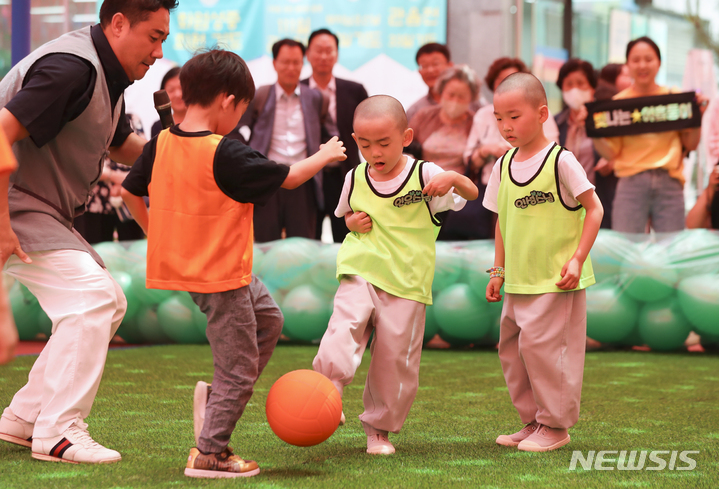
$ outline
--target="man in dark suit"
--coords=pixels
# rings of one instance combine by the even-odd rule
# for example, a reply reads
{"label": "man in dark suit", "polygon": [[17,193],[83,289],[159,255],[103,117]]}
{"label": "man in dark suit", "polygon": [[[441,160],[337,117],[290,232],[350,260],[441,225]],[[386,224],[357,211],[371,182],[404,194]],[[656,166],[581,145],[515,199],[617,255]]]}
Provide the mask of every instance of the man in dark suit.
{"label": "man in dark suit", "polygon": [[325,215],[330,215],[334,242],[342,242],[348,231],[343,218],[334,217],[334,211],[338,203],[346,173],[352,169],[360,162],[357,145],[352,136],[353,131],[352,124],[355,109],[368,95],[364,87],[359,83],[334,77],[332,71],[338,57],[338,37],[327,29],[319,29],[310,34],[307,50],[307,58],[313,70],[312,76],[300,83],[321,91],[329,103],[327,113],[324,119],[324,125],[330,137],[337,135],[347,149],[347,160],[325,166],[323,173],[323,187],[324,207],[319,210],[317,220],[317,239],[320,238],[322,225]]}
{"label": "man in dark suit", "polygon": [[[305,48],[303,44],[289,39],[283,39],[272,45],[273,63],[279,79],[274,85],[260,87],[238,125],[240,131],[245,125],[252,131],[248,143],[252,148],[276,162],[291,165],[317,152],[325,134],[322,128],[321,118],[323,99],[321,92],[300,84],[299,80],[304,58]],[[285,237],[302,237],[315,239],[318,209],[322,208],[322,172],[318,172],[313,179],[292,190],[281,189],[263,206],[254,206],[254,238],[256,242],[273,241]]]}

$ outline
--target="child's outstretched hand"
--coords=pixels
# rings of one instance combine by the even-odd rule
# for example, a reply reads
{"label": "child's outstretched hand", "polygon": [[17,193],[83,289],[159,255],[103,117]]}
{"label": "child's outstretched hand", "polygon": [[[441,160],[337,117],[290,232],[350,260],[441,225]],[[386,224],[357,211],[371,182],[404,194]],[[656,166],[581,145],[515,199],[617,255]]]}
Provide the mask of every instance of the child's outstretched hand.
{"label": "child's outstretched hand", "polygon": [[348,212],[345,216],[345,221],[347,226],[350,231],[364,234],[369,232],[372,228],[372,221],[369,215],[364,212]]}
{"label": "child's outstretched hand", "polygon": [[433,197],[440,197],[446,195],[452,188],[454,186],[455,172],[448,171],[437,174],[424,186],[423,193]]}
{"label": "child's outstretched hand", "polygon": [[339,140],[337,136],[333,136],[327,143],[320,145],[320,151],[333,161],[344,161],[347,157],[345,153],[346,149],[343,144],[343,142]]}
{"label": "child's outstretched hand", "polygon": [[570,290],[574,289],[578,286],[581,274],[582,265],[577,258],[573,257],[563,266],[560,274],[562,278],[560,281],[555,284],[562,290]]}
{"label": "child's outstretched hand", "polygon": [[498,302],[502,300],[502,295],[500,294],[500,290],[504,281],[504,279],[500,277],[491,278],[486,289],[486,298],[488,302]]}

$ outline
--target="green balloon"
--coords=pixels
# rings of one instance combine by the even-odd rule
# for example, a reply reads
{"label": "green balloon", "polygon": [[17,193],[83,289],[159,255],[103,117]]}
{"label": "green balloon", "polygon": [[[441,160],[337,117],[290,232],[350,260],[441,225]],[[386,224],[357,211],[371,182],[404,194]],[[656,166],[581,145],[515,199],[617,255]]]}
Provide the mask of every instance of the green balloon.
{"label": "green balloon", "polygon": [[665,247],[655,244],[646,244],[640,248],[635,256],[628,257],[621,266],[620,279],[623,290],[636,300],[647,302],[659,301],[673,295],[678,278],[677,271],[670,265]]}
{"label": "green balloon", "polygon": [[108,241],[94,244],[93,247],[98,254],[102,259],[109,271],[123,271],[131,263],[128,258],[128,252],[120,243]]}
{"label": "green balloon", "polygon": [[196,329],[200,334],[203,339],[202,343],[207,343],[208,341],[206,333],[208,322],[206,315],[196,306],[192,311],[192,317],[194,325]]}
{"label": "green balloon", "polygon": [[44,334],[49,338],[52,334],[52,328],[53,326],[52,321],[46,313],[41,307],[38,307],[38,311],[37,322],[39,331]]}
{"label": "green balloon", "polygon": [[257,274],[261,268],[264,258],[264,253],[258,246],[254,245],[253,248],[253,257],[252,272]]}
{"label": "green balloon", "polygon": [[194,321],[192,310],[184,304],[179,297],[174,296],[160,303],[157,312],[157,317],[162,331],[176,343],[185,344],[206,343],[206,338],[204,334],[201,334]]}
{"label": "green balloon", "polygon": [[141,261],[145,261],[147,256],[147,246],[148,242],[147,239],[141,239],[131,243],[127,251],[133,261],[138,263]]}
{"label": "green balloon", "polygon": [[315,257],[319,251],[316,242],[302,238],[289,238],[272,242],[262,261],[262,265],[258,272],[258,274],[266,285],[270,285],[275,289],[289,290],[299,285],[311,283],[310,270]]}
{"label": "green balloon", "polygon": [[467,274],[469,287],[478,299],[486,301],[486,289],[490,280],[489,272],[486,271],[494,266],[494,251],[492,250],[491,254],[487,252],[481,255],[470,257],[465,261],[465,267]]}
{"label": "green balloon", "polygon": [[[138,344],[147,343],[144,337],[140,332],[136,314],[132,317],[128,318],[126,316],[115,334],[127,343],[132,344]],[[144,306],[140,307],[144,309]]]}
{"label": "green balloon", "polygon": [[172,342],[171,338],[164,332],[161,326],[156,309],[152,306],[143,306],[138,312],[134,320],[136,320],[137,330],[142,337],[144,343],[159,344]]}
{"label": "green balloon", "polygon": [[146,281],[146,263],[139,263],[130,273],[131,277],[131,290],[135,297],[143,304],[149,306],[159,304],[172,296],[175,292],[170,290],[154,289],[147,289],[145,285]]}
{"label": "green balloon", "polygon": [[678,299],[683,313],[700,335],[719,335],[719,274],[705,274],[687,278],[680,282],[678,290]]}
{"label": "green balloon", "polygon": [[719,273],[719,232],[706,229],[693,229],[682,231],[671,240],[667,247],[669,261],[678,273],[680,280],[702,274]]}
{"label": "green balloon", "polygon": [[672,351],[682,347],[691,330],[688,322],[681,311],[679,303],[675,297],[669,300],[650,303],[644,305],[639,314],[639,333],[644,343],[653,350],[662,351]]}
{"label": "green balloon", "polygon": [[[617,342],[618,345],[625,346],[640,346],[644,345],[644,341],[641,336],[639,330],[639,326],[637,323],[628,336]],[[641,308],[641,303],[639,303],[639,304]]]}
{"label": "green balloon", "polygon": [[328,325],[332,312],[332,300],[315,287],[308,285],[302,285],[291,290],[284,299],[281,307],[284,317],[283,334],[293,340],[312,342],[321,339]]}
{"label": "green balloon", "polygon": [[327,294],[334,295],[338,289],[339,283],[336,277],[337,267],[337,257],[341,244],[331,244],[322,247],[313,264],[311,271],[311,283]]}
{"label": "green balloon", "polygon": [[450,246],[443,243],[437,243],[436,250],[436,256],[434,276],[432,287],[432,291],[442,291],[456,283],[462,275],[464,263],[461,255],[452,250]]}
{"label": "green balloon", "polygon": [[635,244],[628,240],[625,236],[618,232],[601,228],[590,253],[591,261],[596,281],[601,283],[607,281],[614,282],[618,281],[622,264],[627,257],[635,255]]}
{"label": "green balloon", "polygon": [[127,304],[127,309],[123,321],[133,318],[142,304],[140,300],[136,296],[132,286],[132,277],[128,272],[116,271],[111,273],[115,280],[120,286],[124,293]]}
{"label": "green balloon", "polygon": [[639,312],[637,303],[627,294],[623,293],[617,286],[610,282],[602,282],[587,289],[586,296],[587,318],[587,336],[602,343],[612,343],[621,341],[632,333],[637,322]]}
{"label": "green balloon", "polygon": [[9,301],[13,316],[20,340],[26,341],[34,339],[40,331],[38,321],[38,311],[41,310],[37,300],[32,296],[32,300],[27,300],[22,290],[23,285],[17,282],[8,290]]}
{"label": "green balloon", "polygon": [[435,335],[439,333],[439,326],[435,317],[434,310],[434,306],[427,306],[426,308],[425,327],[423,341],[425,343],[429,342]]}
{"label": "green balloon", "polygon": [[489,332],[491,316],[486,301],[482,301],[474,295],[468,284],[455,284],[440,293],[434,302],[434,311],[440,330],[440,337],[454,346],[478,342]]}

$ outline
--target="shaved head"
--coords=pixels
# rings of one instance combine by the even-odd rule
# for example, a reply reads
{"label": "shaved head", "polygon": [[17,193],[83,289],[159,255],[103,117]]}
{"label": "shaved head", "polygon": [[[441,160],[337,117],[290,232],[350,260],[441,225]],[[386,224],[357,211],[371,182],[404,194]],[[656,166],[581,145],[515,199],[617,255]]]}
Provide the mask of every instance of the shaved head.
{"label": "shaved head", "polygon": [[527,102],[534,107],[539,107],[543,105],[547,105],[546,93],[540,81],[532,74],[518,72],[520,73],[514,73],[505,78],[499,85],[495,91],[495,95],[499,95],[510,92],[516,91],[520,91]]}
{"label": "shaved head", "polygon": [[408,128],[408,123],[405,111],[401,103],[396,99],[387,95],[376,95],[368,98],[361,102],[357,107],[354,114],[353,125],[360,119],[365,120],[383,118],[388,118],[394,121],[399,129],[403,131]]}

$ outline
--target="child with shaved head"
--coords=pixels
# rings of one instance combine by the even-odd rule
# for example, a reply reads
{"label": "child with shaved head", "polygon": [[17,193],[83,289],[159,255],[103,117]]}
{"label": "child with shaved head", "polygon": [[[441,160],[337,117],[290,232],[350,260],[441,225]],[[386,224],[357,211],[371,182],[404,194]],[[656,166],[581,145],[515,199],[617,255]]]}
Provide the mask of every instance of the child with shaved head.
{"label": "child with shaved head", "polygon": [[558,448],[570,442],[567,430],[578,421],[586,339],[586,305],[585,288],[595,282],[589,254],[602,220],[603,208],[583,168],[574,155],[546,138],[542,126],[548,116],[545,92],[539,80],[531,74],[518,73],[508,76],[494,92],[494,111],[500,133],[514,147],[495,163],[482,205],[498,214],[495,242],[495,266],[489,270],[491,279],[485,292],[489,303],[501,300],[500,289],[504,283],[505,295],[500,326],[499,356],[511,399],[525,427],[514,434],[498,436],[496,443],[526,451],[544,452]]}
{"label": "child with shaved head", "polygon": [[365,411],[359,416],[367,436],[367,453],[388,455],[396,451],[388,438],[388,432],[399,433],[416,395],[425,321],[425,307],[432,302],[431,289],[435,263],[435,241],[441,225],[438,214],[444,211],[461,209],[466,201],[477,199],[478,189],[468,178],[453,171],[444,171],[433,163],[416,161],[403,153],[403,148],[411,143],[413,135],[401,104],[395,98],[380,95],[368,98],[357,107],[353,121],[354,137],[366,161],[347,174],[335,216],[344,216],[349,230],[337,257],[337,274],[340,284],[334,299],[334,310],[313,365],[314,369],[328,377],[342,394],[344,387],[352,381],[372,332],[371,359],[363,397]]}

